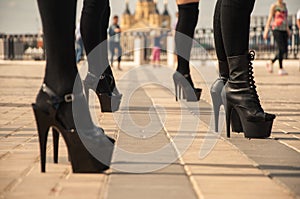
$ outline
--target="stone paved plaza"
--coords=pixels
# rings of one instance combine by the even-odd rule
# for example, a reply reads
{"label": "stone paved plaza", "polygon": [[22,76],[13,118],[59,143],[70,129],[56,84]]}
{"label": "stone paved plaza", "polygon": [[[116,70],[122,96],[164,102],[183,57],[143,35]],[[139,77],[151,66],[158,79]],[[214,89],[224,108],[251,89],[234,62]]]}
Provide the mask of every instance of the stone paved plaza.
{"label": "stone paved plaza", "polygon": [[[195,103],[175,102],[174,87],[171,77],[174,68],[145,66],[137,67],[130,63],[124,63],[123,71],[114,71],[118,86],[124,95],[120,110],[114,114],[101,113],[97,99],[93,107],[95,121],[110,135],[117,139],[117,149],[114,155],[111,169],[102,174],[73,174],[71,169],[65,144],[61,138],[58,164],[53,163],[52,135],[48,139],[46,173],[40,173],[40,161],[37,131],[31,105],[41,85],[45,62],[21,61],[0,61],[0,198],[39,198],[140,199],[191,199],[196,198],[215,199],[252,198],[259,199],[277,199],[300,198],[300,81],[299,60],[290,60],[285,62],[288,76],[277,76],[277,65],[273,75],[265,72],[264,61],[254,61],[255,75],[261,102],[266,111],[276,114],[272,135],[268,140],[245,139],[242,134],[233,133],[230,139],[226,138],[224,126],[220,125],[223,130],[221,135],[211,132],[212,120],[211,101],[208,88],[216,76],[214,62],[196,62],[202,73],[192,72],[196,86],[204,88],[200,102]],[[127,155],[121,155],[124,150]],[[180,152],[185,152],[178,158]]]}

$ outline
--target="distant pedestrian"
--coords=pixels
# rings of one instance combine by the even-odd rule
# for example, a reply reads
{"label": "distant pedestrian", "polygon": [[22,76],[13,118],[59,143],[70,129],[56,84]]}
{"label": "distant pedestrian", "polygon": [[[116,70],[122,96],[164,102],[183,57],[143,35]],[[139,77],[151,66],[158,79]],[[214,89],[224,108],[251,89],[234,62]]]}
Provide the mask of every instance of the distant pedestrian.
{"label": "distant pedestrian", "polygon": [[110,51],[111,55],[111,65],[113,68],[113,64],[115,52],[116,48],[118,52],[117,56],[118,64],[118,69],[121,70],[121,66],[120,65],[121,61],[122,49],[120,44],[121,34],[120,36],[121,30],[121,29],[118,23],[119,22],[119,18],[116,14],[113,18],[113,21],[109,28],[108,32],[110,37],[109,42]]}
{"label": "distant pedestrian", "polygon": [[159,66],[160,66],[160,62],[161,46],[161,39],[162,37],[160,31],[158,31],[155,33],[154,40],[154,44],[152,50],[152,61],[154,65],[154,67]]}
{"label": "distant pedestrian", "polygon": [[14,40],[14,36],[10,35],[8,37],[8,59],[13,60],[15,57],[14,42],[15,38]]}
{"label": "distant pedestrian", "polygon": [[290,31],[288,25],[288,12],[286,4],[283,0],[277,0],[277,2],[273,3],[270,8],[269,16],[267,21],[264,33],[264,39],[268,38],[269,27],[271,26],[273,32],[274,38],[276,42],[278,50],[278,54],[271,60],[267,62],[266,66],[268,71],[271,73],[273,72],[273,65],[276,60],[280,61],[279,62],[279,69],[278,74],[281,75],[285,75],[289,74],[283,69],[283,57],[287,57],[288,45],[288,38],[290,35]]}
{"label": "distant pedestrian", "polygon": [[80,31],[80,23],[78,23],[76,27],[75,33],[76,39],[76,61],[78,64],[81,60],[83,56],[83,48],[84,48],[82,39]]}

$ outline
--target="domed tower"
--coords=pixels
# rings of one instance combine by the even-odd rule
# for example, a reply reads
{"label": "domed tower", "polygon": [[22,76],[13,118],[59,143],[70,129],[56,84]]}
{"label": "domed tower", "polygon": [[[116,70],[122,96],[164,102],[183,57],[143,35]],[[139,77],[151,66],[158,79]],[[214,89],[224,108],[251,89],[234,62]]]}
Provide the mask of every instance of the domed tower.
{"label": "domed tower", "polygon": [[164,10],[162,14],[159,11],[157,7],[157,0],[138,0],[136,4],[136,9],[134,13],[131,13],[129,9],[129,2],[130,1],[126,0],[126,7],[124,13],[122,14],[121,21],[121,27],[123,31],[130,29],[147,28],[151,27],[153,28],[157,28],[161,27],[166,28],[170,28],[170,17],[167,8],[167,0],[164,0]]}
{"label": "domed tower", "polygon": [[155,0],[154,3],[154,13],[151,13],[150,16],[149,21],[149,25],[152,27],[159,28],[161,26],[161,22],[162,18],[158,10],[157,5],[157,0]]}
{"label": "domed tower", "polygon": [[121,28],[125,30],[130,28],[133,24],[134,23],[134,19],[132,18],[134,18],[129,9],[129,4],[128,0],[126,0],[126,5],[125,10],[122,15],[121,24]]}
{"label": "domed tower", "polygon": [[139,0],[136,5],[135,18],[135,20],[139,20],[143,19],[148,21],[150,17],[150,15],[155,13],[155,2],[154,4],[153,0]]}

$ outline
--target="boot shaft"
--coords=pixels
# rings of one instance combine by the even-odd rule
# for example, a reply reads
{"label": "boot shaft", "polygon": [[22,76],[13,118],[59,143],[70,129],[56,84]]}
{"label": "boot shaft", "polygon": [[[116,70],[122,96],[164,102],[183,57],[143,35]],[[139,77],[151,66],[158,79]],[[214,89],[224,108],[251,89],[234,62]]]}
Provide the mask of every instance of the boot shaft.
{"label": "boot shaft", "polygon": [[249,63],[250,61],[249,56],[247,53],[246,55],[242,55],[236,56],[228,57],[229,71],[229,80],[231,81],[238,82],[242,82],[247,83],[249,79]]}
{"label": "boot shaft", "polygon": [[222,61],[220,60],[218,61],[219,69],[219,74],[220,78],[221,78],[227,81],[227,80],[229,77],[229,68],[227,59],[226,61]]}

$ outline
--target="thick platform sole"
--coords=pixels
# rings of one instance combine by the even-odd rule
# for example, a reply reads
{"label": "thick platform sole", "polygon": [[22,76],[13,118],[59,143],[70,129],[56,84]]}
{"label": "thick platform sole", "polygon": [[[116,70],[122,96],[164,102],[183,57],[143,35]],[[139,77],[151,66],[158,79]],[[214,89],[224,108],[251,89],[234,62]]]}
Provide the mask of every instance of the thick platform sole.
{"label": "thick platform sole", "polygon": [[269,121],[257,122],[252,122],[245,120],[241,120],[242,123],[244,131],[244,137],[247,138],[260,138],[262,139],[270,137],[272,131],[273,121],[274,120]]}
{"label": "thick platform sole", "polygon": [[233,132],[235,132],[239,133],[243,132],[243,129],[241,121],[238,115],[235,110],[233,110],[231,116],[231,127]]}
{"label": "thick platform sole", "polygon": [[273,119],[269,121],[248,121],[245,117],[241,117],[243,116],[243,112],[242,112],[237,109],[233,108],[233,105],[231,104],[227,104],[226,111],[226,129],[228,139],[230,136],[230,123],[232,112],[235,110],[237,114],[240,119],[245,137],[248,138],[258,138],[262,139],[270,137],[272,130],[273,123],[274,119]]}

